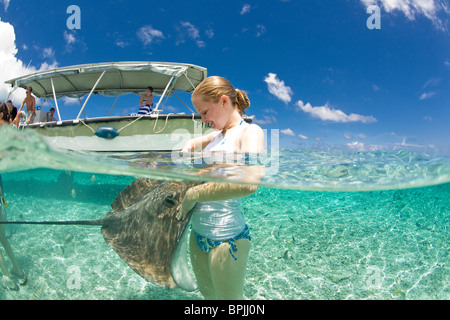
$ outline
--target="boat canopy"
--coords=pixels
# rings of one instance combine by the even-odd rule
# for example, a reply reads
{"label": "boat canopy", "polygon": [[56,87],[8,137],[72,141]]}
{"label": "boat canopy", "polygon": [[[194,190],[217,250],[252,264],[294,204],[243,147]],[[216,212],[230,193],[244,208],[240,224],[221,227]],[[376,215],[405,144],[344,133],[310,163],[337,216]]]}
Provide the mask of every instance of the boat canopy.
{"label": "boat canopy", "polygon": [[190,64],[158,62],[113,62],[111,63],[102,63],[88,64],[65,67],[34,73],[6,81],[5,83],[9,84],[15,89],[20,87],[25,88],[29,86],[33,88],[33,94],[40,98],[57,98],[65,97],[80,98],[85,95],[93,93],[108,96],[117,96],[130,93],[142,94],[148,86],[153,87],[155,95],[169,96],[174,91],[178,90],[190,92],[207,76],[207,69]]}

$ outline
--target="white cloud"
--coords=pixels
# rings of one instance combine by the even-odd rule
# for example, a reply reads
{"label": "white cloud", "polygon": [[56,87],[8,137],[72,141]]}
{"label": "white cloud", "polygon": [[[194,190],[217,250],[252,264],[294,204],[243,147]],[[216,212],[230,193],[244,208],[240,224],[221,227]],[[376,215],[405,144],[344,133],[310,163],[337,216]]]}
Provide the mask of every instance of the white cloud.
{"label": "white cloud", "polygon": [[240,14],[243,15],[249,13],[251,9],[251,5],[249,4],[244,4],[241,10]]}
{"label": "white cloud", "polygon": [[62,97],[60,100],[62,101],[64,105],[79,105],[80,103],[78,98]]}
{"label": "white cloud", "polygon": [[[353,139],[353,135],[352,134],[348,132],[344,132],[344,138],[347,140],[351,140]],[[367,136],[365,134],[361,133],[355,135],[357,136],[362,140],[368,139],[367,138]]]}
{"label": "white cloud", "polygon": [[264,125],[269,124],[276,123],[278,122],[276,117],[271,115],[265,115],[264,114],[263,119],[256,118],[252,121],[255,123],[260,125]]}
{"label": "white cloud", "polygon": [[182,28],[180,31],[181,40],[177,41],[177,44],[186,42],[184,41],[185,36],[186,36],[191,39],[194,40],[198,47],[202,48],[206,45],[204,41],[200,39],[200,34],[199,29],[189,22],[185,21],[184,21],[182,22],[181,23]]}
{"label": "white cloud", "polygon": [[44,48],[43,51],[43,58],[50,58],[54,60],[55,56],[55,51],[50,47],[48,48]]}
{"label": "white cloud", "polygon": [[365,145],[362,143],[357,141],[353,141],[353,142],[346,143],[346,145],[348,148],[355,149],[358,151],[365,151]]}
{"label": "white cloud", "polygon": [[340,110],[336,109],[331,109],[328,105],[322,106],[314,107],[309,103],[305,104],[300,99],[297,103],[297,106],[303,111],[307,113],[316,118],[326,121],[343,122],[343,123],[352,122],[356,122],[369,123],[378,121],[372,116],[365,116],[353,113],[349,115]]}
{"label": "white cloud", "polygon": [[420,97],[419,100],[423,100],[428,99],[432,97],[437,93],[435,92],[427,92],[423,93]]}
{"label": "white cloud", "polygon": [[352,150],[360,152],[377,151],[386,149],[386,146],[382,145],[366,144],[363,143],[358,141],[354,141],[352,142],[346,143],[347,148],[351,149]]}
{"label": "white cloud", "polygon": [[[46,48],[42,48],[36,45],[32,45],[33,49],[38,52],[40,57],[43,59],[48,59],[53,61],[53,64],[58,64],[54,62],[55,60],[55,52],[53,48],[51,47]],[[22,49],[27,50],[27,48],[26,46],[22,46]]]}
{"label": "white cloud", "polygon": [[76,43],[77,40],[76,39],[74,33],[70,32],[69,32],[66,30],[63,35],[67,45],[71,45],[75,43]]}
{"label": "white cloud", "polygon": [[431,20],[435,27],[441,30],[445,30],[444,24],[438,16],[441,11],[448,14],[450,10],[450,7],[442,1],[438,0],[360,0],[367,8],[371,5],[381,5],[384,11],[388,13],[395,11],[400,11],[410,20],[414,20],[418,16],[422,15]]}
{"label": "white cloud", "polygon": [[267,30],[265,26],[260,24],[259,23],[256,27],[257,31],[256,33],[256,37],[259,37],[263,35]]}
{"label": "white cloud", "polygon": [[363,134],[364,133],[360,133],[359,132],[358,137],[363,140],[366,139],[367,139],[367,135]]}
{"label": "white cloud", "polygon": [[278,113],[275,109],[271,108],[266,108],[261,111],[268,114],[278,114]]}
{"label": "white cloud", "polygon": [[165,38],[162,32],[162,31],[155,29],[150,25],[146,25],[138,29],[137,34],[137,36],[142,43],[146,46],[152,43],[152,42],[160,40]]}
{"label": "white cloud", "polygon": [[164,111],[168,112],[173,113],[177,112],[178,110],[176,107],[168,105],[165,105],[164,107]]}
{"label": "white cloud", "polygon": [[442,79],[443,78],[432,78],[430,79],[425,83],[423,87],[424,89],[428,87],[435,87],[439,85]]}
{"label": "white cloud", "polygon": [[3,2],[4,6],[5,13],[7,11],[10,1],[11,0],[0,0],[0,2]]}
{"label": "white cloud", "polygon": [[301,134],[298,134],[298,137],[304,140],[310,139],[306,136]]}
{"label": "white cloud", "polygon": [[291,99],[293,93],[290,87],[286,86],[284,82],[284,81],[278,79],[276,74],[272,73],[269,73],[267,77],[263,80],[267,83],[269,92],[274,95],[279,99],[286,103],[290,103]]}
{"label": "white cloud", "polygon": [[266,108],[262,110],[261,111],[266,114],[261,117],[264,119],[259,119],[259,116],[253,120],[256,124],[265,125],[267,124],[278,123],[278,121],[275,115],[278,113],[272,108]]}
{"label": "white cloud", "polygon": [[214,30],[212,29],[207,29],[205,32],[206,36],[210,39],[214,37]]}
{"label": "white cloud", "polygon": [[87,46],[86,44],[83,40],[76,37],[76,31],[74,30],[69,31],[65,30],[63,34],[64,40],[66,44],[65,48],[65,52],[70,53],[72,53],[75,47],[75,45],[83,50],[87,50]]}
{"label": "white cloud", "polygon": [[286,135],[295,137],[297,135],[289,128],[281,130],[280,131],[281,133]]}
{"label": "white cloud", "polygon": [[[16,47],[15,40],[16,39],[14,27],[8,23],[0,20],[0,101],[5,101],[8,97],[9,92],[11,91],[11,87],[4,83],[5,81],[28,74],[39,71],[44,71],[56,67],[58,64],[55,60],[51,65],[44,61],[38,69],[32,66],[26,66],[21,60],[16,57],[18,51]],[[16,106],[21,104],[25,96],[25,90],[20,88],[14,91],[9,97]]]}
{"label": "white cloud", "polygon": [[121,48],[123,48],[129,45],[129,43],[122,40],[116,40],[115,43],[115,45]]}

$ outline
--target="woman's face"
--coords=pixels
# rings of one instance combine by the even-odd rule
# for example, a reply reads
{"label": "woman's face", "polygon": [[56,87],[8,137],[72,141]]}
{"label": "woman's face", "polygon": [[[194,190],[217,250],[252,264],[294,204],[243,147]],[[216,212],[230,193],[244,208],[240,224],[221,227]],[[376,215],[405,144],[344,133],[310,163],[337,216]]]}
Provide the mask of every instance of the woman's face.
{"label": "woman's face", "polygon": [[229,117],[228,106],[229,98],[223,95],[216,103],[206,100],[204,96],[205,95],[197,94],[192,96],[192,102],[194,106],[197,111],[201,116],[203,124],[204,122],[208,122],[213,129],[222,130],[224,129]]}

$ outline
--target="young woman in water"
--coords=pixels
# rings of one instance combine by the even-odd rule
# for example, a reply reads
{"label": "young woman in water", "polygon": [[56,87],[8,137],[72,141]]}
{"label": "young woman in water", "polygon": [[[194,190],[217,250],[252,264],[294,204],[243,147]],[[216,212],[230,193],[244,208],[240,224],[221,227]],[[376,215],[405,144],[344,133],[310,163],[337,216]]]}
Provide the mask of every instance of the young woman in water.
{"label": "young woman in water", "polygon": [[[207,299],[243,299],[243,285],[251,238],[249,231],[240,210],[240,197],[245,197],[255,192],[257,187],[253,185],[248,185],[208,182],[189,189],[183,201],[180,219],[184,218],[193,208],[191,221],[192,229],[190,244],[191,261],[201,294]],[[203,122],[209,123],[212,128],[218,130],[210,134],[190,140],[184,146],[181,152],[201,151],[205,152],[246,153],[258,153],[263,151],[264,141],[264,135],[262,130],[258,125],[246,123],[242,117],[244,111],[250,104],[247,94],[240,90],[236,90],[229,81],[221,77],[208,77],[197,86],[192,95],[192,101],[195,108],[200,114]]]}

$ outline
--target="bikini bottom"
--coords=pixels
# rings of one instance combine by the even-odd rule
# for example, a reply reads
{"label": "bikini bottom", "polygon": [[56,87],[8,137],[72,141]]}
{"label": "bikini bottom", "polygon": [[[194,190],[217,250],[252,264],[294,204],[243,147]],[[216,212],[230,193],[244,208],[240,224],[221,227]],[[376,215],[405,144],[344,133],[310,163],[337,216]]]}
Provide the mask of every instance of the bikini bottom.
{"label": "bikini bottom", "polygon": [[194,235],[196,240],[196,242],[199,247],[203,252],[208,253],[213,248],[223,243],[228,243],[230,247],[229,246],[229,251],[234,260],[237,260],[237,257],[232,253],[238,251],[237,247],[234,241],[241,239],[247,239],[251,242],[250,230],[246,224],[244,230],[240,234],[233,238],[225,240],[213,240],[203,236],[199,234],[193,230]]}

